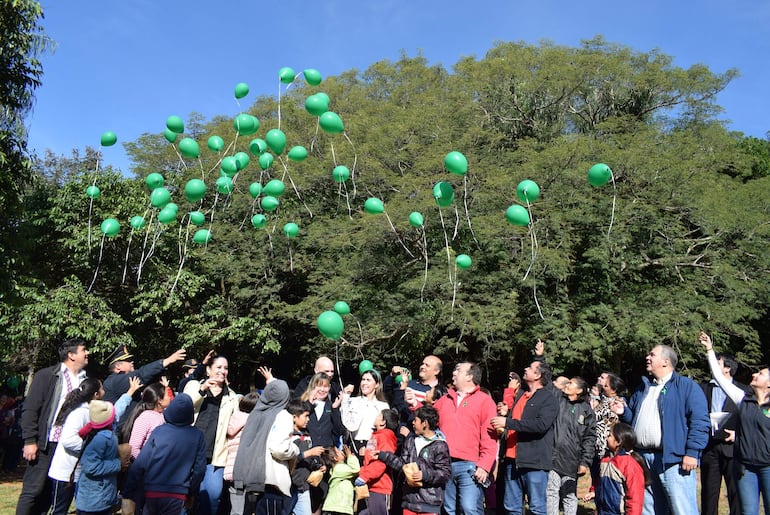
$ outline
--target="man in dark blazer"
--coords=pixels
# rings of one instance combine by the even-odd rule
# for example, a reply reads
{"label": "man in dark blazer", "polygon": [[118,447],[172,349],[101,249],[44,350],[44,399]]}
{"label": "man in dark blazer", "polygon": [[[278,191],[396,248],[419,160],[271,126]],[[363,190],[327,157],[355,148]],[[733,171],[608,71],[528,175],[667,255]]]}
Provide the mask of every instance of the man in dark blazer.
{"label": "man in dark blazer", "polygon": [[[722,478],[725,482],[730,510],[730,515],[738,515],[741,511],[733,468],[733,447],[738,408],[713,379],[701,384],[707,400],[712,426],[710,438],[701,458],[701,497],[702,515],[717,515]],[[726,378],[733,380],[738,368],[738,363],[732,356],[725,354],[716,354]],[[751,395],[750,389],[745,385],[735,382],[736,385]]]}

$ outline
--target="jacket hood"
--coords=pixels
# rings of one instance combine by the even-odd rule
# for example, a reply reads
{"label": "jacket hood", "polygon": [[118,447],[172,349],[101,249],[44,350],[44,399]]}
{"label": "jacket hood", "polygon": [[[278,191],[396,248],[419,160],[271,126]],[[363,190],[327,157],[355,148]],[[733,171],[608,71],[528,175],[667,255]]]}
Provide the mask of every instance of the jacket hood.
{"label": "jacket hood", "polygon": [[174,425],[181,426],[192,425],[194,418],[194,411],[192,399],[189,395],[182,393],[176,396],[164,411],[163,415],[167,423]]}

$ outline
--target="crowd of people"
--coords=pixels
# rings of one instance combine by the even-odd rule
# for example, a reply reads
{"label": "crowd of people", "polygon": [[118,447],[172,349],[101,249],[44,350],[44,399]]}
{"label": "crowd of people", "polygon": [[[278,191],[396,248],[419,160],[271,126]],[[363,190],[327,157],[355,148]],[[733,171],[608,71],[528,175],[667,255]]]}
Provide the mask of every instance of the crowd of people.
{"label": "crowd of people", "polygon": [[[424,357],[416,377],[397,365],[379,373],[368,361],[361,364],[359,385],[344,385],[336,378],[334,362],[323,355],[316,360],[313,372],[291,389],[285,380],[274,377],[270,367],[258,368],[265,381],[264,390],[238,394],[229,386],[227,358],[211,352],[201,360],[187,359],[184,349],[135,370],[132,354],[122,345],[106,359],[110,374],[104,381],[84,374],[90,354],[83,339],[68,340],[59,347],[60,363],[37,372],[21,408],[20,425],[23,457],[27,462],[16,514],[68,514],[73,502],[79,514],[153,514],[366,515],[467,514],[575,515],[579,509],[578,477],[590,477],[590,490],[581,496],[600,515],[717,514],[723,479],[731,514],[758,515],[761,496],[765,512],[770,514],[770,370],[756,371],[749,386],[734,382],[738,363],[729,355],[715,353],[710,337],[702,332],[698,341],[706,353],[713,380],[700,384],[676,372],[678,356],[672,347],[657,344],[646,357],[647,376],[629,397],[624,380],[612,371],[603,372],[592,385],[581,377],[554,377],[541,340],[521,375],[512,370],[498,399],[482,386],[482,368],[470,361],[456,363],[449,379],[442,381],[443,361],[434,355]],[[185,372],[174,391],[165,374],[169,365],[182,362]],[[700,500],[695,471],[700,467]]]}

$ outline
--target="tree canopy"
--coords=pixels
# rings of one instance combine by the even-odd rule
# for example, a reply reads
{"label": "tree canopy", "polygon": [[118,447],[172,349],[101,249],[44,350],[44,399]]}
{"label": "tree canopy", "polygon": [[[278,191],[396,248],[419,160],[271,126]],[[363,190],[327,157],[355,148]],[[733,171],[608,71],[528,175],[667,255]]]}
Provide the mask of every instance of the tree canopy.
{"label": "tree canopy", "polygon": [[[128,342],[137,356],[164,357],[180,345],[201,356],[212,347],[230,357],[233,380],[243,388],[252,382],[256,364],[269,363],[282,375],[297,377],[321,353],[337,356],[347,375],[365,357],[379,368],[417,363],[426,353],[437,353],[448,363],[468,358],[481,363],[491,384],[501,383],[501,370],[522,368],[537,337],[549,342],[549,360],[558,371],[591,376],[607,368],[629,376],[640,375],[648,348],[660,342],[675,346],[686,374],[701,376],[707,368],[696,341],[701,328],[713,334],[716,344],[750,367],[767,358],[770,252],[770,142],[725,130],[715,97],[737,73],[716,74],[700,64],[683,70],[660,51],[640,52],[596,38],[574,48],[549,44],[499,43],[482,58],[464,57],[449,70],[408,54],[322,80],[295,79],[280,98],[260,97],[239,117],[189,115],[183,131],[171,119],[165,131],[148,133],[125,145],[134,163],[132,178],[97,164],[101,155],[94,149],[67,159],[46,156],[35,171],[40,181],[26,196],[23,253],[34,257],[24,269],[23,304],[4,313],[5,361],[17,369],[42,364],[62,337],[80,335],[93,342],[94,356],[105,356],[116,342]],[[338,341],[319,334],[316,318],[340,300],[351,306]],[[586,177],[596,163],[606,163],[612,175],[593,186]],[[524,222],[508,223],[505,212],[515,205]],[[112,226],[101,224],[112,217],[120,224],[116,236]],[[533,180],[539,191],[516,191]]]}

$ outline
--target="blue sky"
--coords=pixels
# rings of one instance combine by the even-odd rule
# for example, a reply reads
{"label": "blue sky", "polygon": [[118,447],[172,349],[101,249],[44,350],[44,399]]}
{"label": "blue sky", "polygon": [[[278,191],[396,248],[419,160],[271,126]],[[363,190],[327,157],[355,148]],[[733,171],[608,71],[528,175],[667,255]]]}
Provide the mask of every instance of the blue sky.
{"label": "blue sky", "polygon": [[[258,94],[277,94],[279,68],[317,68],[326,78],[354,68],[361,70],[382,59],[397,60],[402,50],[412,57],[420,51],[429,62],[450,68],[463,56],[483,57],[496,41],[523,41],[533,44],[545,39],[570,47],[596,35],[643,52],[656,48],[673,57],[676,65],[686,67],[701,62],[718,74],[734,67],[741,73],[717,99],[731,128],[763,139],[770,128],[770,0],[732,0],[619,2],[539,0],[525,1],[385,0],[257,1],[143,0],[108,2],[42,0],[45,32],[56,42],[56,51],[43,57],[44,83],[36,92],[36,105],[28,120],[30,148],[42,155],[46,149],[68,156],[74,148],[98,147],[101,133],[110,129],[118,135],[119,142],[133,141],[144,132],[161,133],[168,115],[186,116],[194,110],[209,118],[215,115],[234,115],[248,107]],[[130,165],[120,144],[103,149],[104,161],[128,172]],[[239,109],[232,92],[237,82],[247,82],[252,90]]]}

